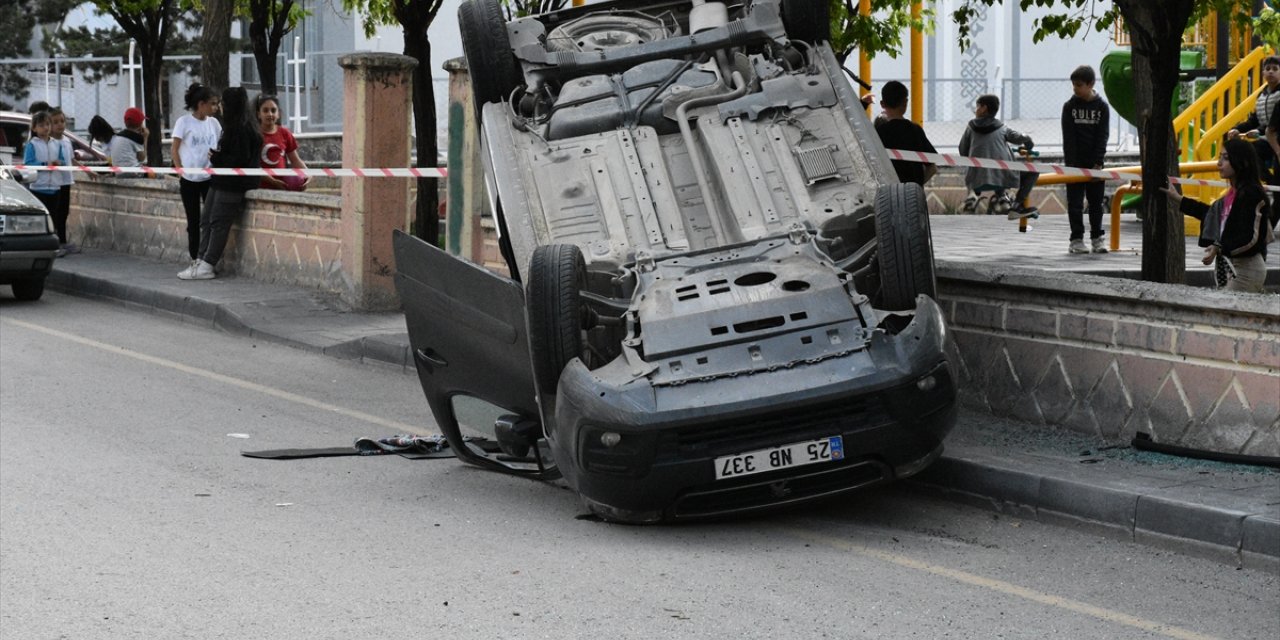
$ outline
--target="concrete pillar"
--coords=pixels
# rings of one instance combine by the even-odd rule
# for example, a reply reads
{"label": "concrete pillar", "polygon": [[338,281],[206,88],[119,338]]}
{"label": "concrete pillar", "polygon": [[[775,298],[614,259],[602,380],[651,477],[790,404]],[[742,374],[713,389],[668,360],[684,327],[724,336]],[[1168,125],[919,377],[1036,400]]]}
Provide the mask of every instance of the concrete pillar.
{"label": "concrete pillar", "polygon": [[[412,99],[412,72],[418,62],[412,58],[397,54],[361,52],[339,57],[339,64],[344,70],[343,166],[355,168],[393,168],[410,166]],[[392,247],[392,232],[397,229],[409,231],[413,214],[409,179],[387,178],[342,178],[341,256],[343,276],[347,285],[342,293],[344,299],[356,308],[366,310],[391,310],[400,308],[394,285],[394,257]]]}
{"label": "concrete pillar", "polygon": [[469,71],[464,57],[447,60],[442,66],[449,74],[448,131],[448,197],[446,247],[449,252],[478,264],[483,264],[483,234],[481,220],[485,207],[484,179],[480,153],[478,121],[475,111]]}

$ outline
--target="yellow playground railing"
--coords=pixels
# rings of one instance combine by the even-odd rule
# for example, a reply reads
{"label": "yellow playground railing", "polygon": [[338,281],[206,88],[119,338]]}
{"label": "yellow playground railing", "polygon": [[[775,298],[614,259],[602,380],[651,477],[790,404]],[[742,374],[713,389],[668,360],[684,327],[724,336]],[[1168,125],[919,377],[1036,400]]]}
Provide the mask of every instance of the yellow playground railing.
{"label": "yellow playground railing", "polygon": [[[1136,177],[1127,184],[1118,187],[1112,195],[1110,217],[1110,250],[1114,252],[1120,250],[1120,225],[1122,201],[1126,195],[1138,195],[1143,193],[1142,181]],[[1179,164],[1179,175],[1186,177],[1217,173],[1217,164],[1215,160],[1183,163]],[[1091,181],[1083,176],[1051,174],[1040,174],[1037,183],[1038,187]],[[1188,185],[1182,189],[1186,196],[1209,201],[1219,196],[1223,189],[1215,187],[1200,187]],[[1184,216],[1184,236],[1198,236],[1200,232],[1200,221],[1190,216]],[[1112,167],[1108,170],[1141,175],[1142,166]]]}
{"label": "yellow playground railing", "polygon": [[1231,127],[1245,119],[1254,106],[1257,95],[1263,85],[1260,69],[1261,61],[1271,52],[1265,47],[1257,47],[1174,119],[1173,130],[1177,133],[1181,162],[1202,161],[1212,159],[1216,154],[1216,144]]}

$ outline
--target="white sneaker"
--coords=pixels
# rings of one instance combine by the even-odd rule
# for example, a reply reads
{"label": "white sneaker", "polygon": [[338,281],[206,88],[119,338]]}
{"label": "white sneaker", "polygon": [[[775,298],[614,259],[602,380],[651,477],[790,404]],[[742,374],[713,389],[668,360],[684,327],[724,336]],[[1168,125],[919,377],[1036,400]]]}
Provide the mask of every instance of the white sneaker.
{"label": "white sneaker", "polygon": [[1092,238],[1092,253],[1097,254],[1108,253],[1108,249],[1103,235],[1098,237]]}
{"label": "white sneaker", "polygon": [[196,267],[200,260],[196,259],[191,261],[191,263],[184,269],[176,274],[179,279],[187,280],[190,279]]}
{"label": "white sneaker", "polygon": [[188,269],[178,274],[178,278],[184,280],[204,280],[213,279],[217,276],[214,271],[213,265],[202,260],[198,260]]}
{"label": "white sneaker", "polygon": [[1069,253],[1074,254],[1086,254],[1090,252],[1088,248],[1085,245],[1082,239],[1074,239],[1070,241],[1069,249]]}

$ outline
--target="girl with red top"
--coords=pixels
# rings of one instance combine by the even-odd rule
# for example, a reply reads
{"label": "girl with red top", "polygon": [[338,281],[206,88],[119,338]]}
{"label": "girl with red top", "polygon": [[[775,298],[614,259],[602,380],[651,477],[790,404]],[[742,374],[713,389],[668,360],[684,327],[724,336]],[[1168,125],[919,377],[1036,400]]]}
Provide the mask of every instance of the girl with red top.
{"label": "girl with red top", "polygon": [[[279,123],[280,112],[277,97],[269,95],[259,95],[255,101],[255,108],[263,139],[261,154],[261,167],[281,169],[307,169],[306,165],[298,154],[298,145],[292,133]],[[261,188],[300,191],[305,190],[310,177],[300,176],[284,176],[278,177],[264,176],[260,184]]]}

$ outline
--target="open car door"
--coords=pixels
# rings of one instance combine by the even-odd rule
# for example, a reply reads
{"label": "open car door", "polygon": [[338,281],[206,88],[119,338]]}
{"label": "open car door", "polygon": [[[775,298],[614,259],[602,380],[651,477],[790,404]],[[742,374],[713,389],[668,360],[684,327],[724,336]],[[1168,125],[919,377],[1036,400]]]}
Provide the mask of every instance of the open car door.
{"label": "open car door", "polygon": [[[459,400],[468,397],[484,401],[512,415],[508,418],[537,422],[539,414],[529,353],[522,288],[518,283],[451,255],[411,235],[396,230],[393,241],[396,264],[395,282],[406,318],[413,358],[424,394],[444,435],[459,459],[487,468],[544,479],[560,477],[541,441],[524,457],[504,455],[465,436],[459,420]],[[480,435],[493,441],[494,424],[467,424]]]}

